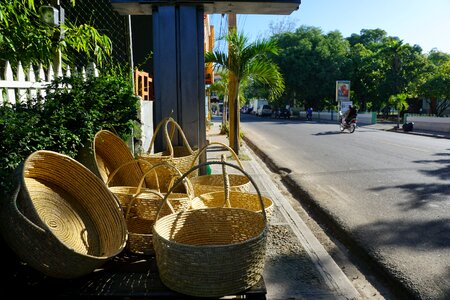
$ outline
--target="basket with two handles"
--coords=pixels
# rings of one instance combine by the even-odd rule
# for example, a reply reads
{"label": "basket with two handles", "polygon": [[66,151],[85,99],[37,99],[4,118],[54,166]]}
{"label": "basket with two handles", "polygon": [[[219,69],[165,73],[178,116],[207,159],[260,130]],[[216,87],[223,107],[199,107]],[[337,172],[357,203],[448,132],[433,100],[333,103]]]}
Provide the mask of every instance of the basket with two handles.
{"label": "basket with two handles", "polygon": [[247,173],[237,166],[226,162],[210,162],[197,165],[182,175],[165,196],[164,202],[168,201],[168,196],[179,183],[192,172],[209,164],[221,164],[238,170],[248,177],[255,188],[259,197],[261,209],[257,212],[241,208],[225,207],[213,207],[187,210],[163,216],[159,210],[153,229],[153,242],[159,274],[163,283],[172,290],[188,295],[199,297],[219,297],[243,291],[253,286],[260,280],[264,266],[268,228],[266,214],[261,194],[255,183]]}
{"label": "basket with two handles", "polygon": [[[191,166],[193,164],[195,165],[198,161],[198,157],[197,155],[198,149],[191,147],[180,125],[171,117],[166,117],[158,124],[155,130],[147,152],[140,154],[138,158],[146,161],[153,165],[163,162],[166,162],[176,167],[181,173],[185,173]],[[161,169],[158,174],[161,185],[161,191],[168,191],[170,183],[172,181],[173,177],[169,169]],[[155,153],[151,153],[157,136],[162,127],[166,150]],[[181,139],[182,145],[174,146],[172,141],[176,132]],[[144,164],[140,166],[144,172],[149,168]],[[170,135],[168,125],[172,126]],[[191,174],[190,177],[195,176],[197,172]]]}

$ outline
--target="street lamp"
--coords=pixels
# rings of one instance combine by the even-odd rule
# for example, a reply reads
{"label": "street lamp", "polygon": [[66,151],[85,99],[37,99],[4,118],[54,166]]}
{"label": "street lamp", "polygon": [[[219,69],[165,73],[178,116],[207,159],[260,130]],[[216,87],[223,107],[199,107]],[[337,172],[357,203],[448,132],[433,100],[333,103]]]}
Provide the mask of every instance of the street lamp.
{"label": "street lamp", "polygon": [[[55,3],[57,8],[53,6],[47,5],[42,6],[39,8],[39,12],[41,20],[48,25],[54,27],[59,27],[59,31],[55,31],[54,38],[56,43],[64,39],[64,28],[63,28],[65,17],[65,11],[61,6],[59,0],[56,0]],[[61,50],[57,46],[55,50],[55,55],[53,61],[53,68],[57,76],[63,75],[59,71],[61,68]]]}

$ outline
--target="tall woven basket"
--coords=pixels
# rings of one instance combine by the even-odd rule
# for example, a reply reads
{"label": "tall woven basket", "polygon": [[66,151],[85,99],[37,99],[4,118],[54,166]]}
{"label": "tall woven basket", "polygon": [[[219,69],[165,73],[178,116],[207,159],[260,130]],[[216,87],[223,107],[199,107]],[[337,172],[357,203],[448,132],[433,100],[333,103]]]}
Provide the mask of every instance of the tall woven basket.
{"label": "tall woven basket", "polygon": [[[192,177],[190,180],[193,186],[195,196],[199,196],[203,194],[213,192],[220,191],[224,191],[224,178],[223,174],[211,174],[209,175],[200,175]],[[247,192],[249,191],[251,185],[250,181],[248,177],[241,174],[229,174],[230,191]],[[197,158],[212,145],[217,145],[221,146],[229,151],[232,155],[241,169],[244,169],[236,153],[228,146],[222,143],[218,142],[211,142],[198,151],[196,159],[193,162],[190,167],[194,167],[194,163],[198,160]]]}
{"label": "tall woven basket", "polygon": [[[184,173],[191,168],[191,165],[198,163],[198,156],[196,156],[198,149],[192,149],[180,125],[171,117],[166,117],[158,124],[153,135],[147,152],[139,156],[139,159],[145,160],[154,165],[158,163],[165,162],[172,164],[182,173]],[[169,185],[173,178],[173,174],[170,169],[163,169],[158,172],[158,176],[161,184],[161,188],[163,192],[167,192]],[[163,152],[151,153],[157,135],[162,127],[166,148]],[[182,141],[182,145],[174,146],[171,139],[177,130]],[[144,172],[149,168],[145,165],[140,166]],[[172,125],[172,131],[169,136],[169,132],[168,125]],[[194,176],[197,172],[190,174],[190,177]]]}
{"label": "tall woven basket", "polygon": [[126,245],[127,233],[125,221],[121,209],[114,197],[101,180],[80,163],[69,157],[52,151],[41,150],[31,154],[17,170],[17,188],[14,193],[2,207],[0,218],[1,232],[6,242],[21,259],[32,267],[49,276],[60,278],[73,278],[88,274],[101,266],[108,260],[122,251]]}
{"label": "tall woven basket", "polygon": [[[244,291],[254,285],[260,280],[264,266],[268,228],[264,206],[259,190],[253,180],[249,177],[260,197],[261,213],[239,208],[212,208],[189,210],[162,217],[157,216],[157,220],[153,228],[153,240],[158,268],[161,280],[168,288],[181,293],[197,297],[220,297]],[[209,164],[224,164],[230,167],[238,169],[248,176],[243,170],[236,166],[225,162],[210,162]],[[188,176],[189,172],[207,165],[206,163],[194,167],[184,174],[182,178]],[[168,201],[166,196],[164,201]],[[179,183],[179,179],[175,185]]]}

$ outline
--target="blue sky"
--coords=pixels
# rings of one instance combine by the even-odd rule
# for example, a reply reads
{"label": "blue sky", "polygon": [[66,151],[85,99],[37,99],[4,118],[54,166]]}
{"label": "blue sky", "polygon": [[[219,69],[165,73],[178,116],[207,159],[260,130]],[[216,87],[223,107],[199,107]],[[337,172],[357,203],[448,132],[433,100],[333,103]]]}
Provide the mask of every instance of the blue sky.
{"label": "blue sky", "polygon": [[[301,0],[301,4],[298,10],[289,15],[238,15],[237,22],[238,30],[243,32],[252,39],[263,37],[270,34],[269,23],[276,24],[282,21],[294,22],[297,28],[302,25],[320,27],[324,33],[335,30],[340,31],[345,38],[354,33],[360,34],[361,29],[374,29],[379,28],[385,30],[388,36],[397,36],[405,43],[416,44],[422,47],[424,54],[434,48],[450,54],[450,0],[342,0],[338,1],[332,0]],[[227,18],[216,14],[210,16],[210,21],[215,27],[216,37],[227,28]]]}

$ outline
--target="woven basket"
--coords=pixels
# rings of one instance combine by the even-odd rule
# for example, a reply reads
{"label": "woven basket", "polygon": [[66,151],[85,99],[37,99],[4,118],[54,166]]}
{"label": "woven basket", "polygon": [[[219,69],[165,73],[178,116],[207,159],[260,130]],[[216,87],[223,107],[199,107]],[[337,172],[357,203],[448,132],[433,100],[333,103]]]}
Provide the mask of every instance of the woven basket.
{"label": "woven basket", "polygon": [[[194,195],[199,196],[203,194],[218,191],[224,191],[224,178],[223,174],[211,174],[209,175],[205,175],[195,176],[190,179],[194,189]],[[230,191],[247,192],[249,191],[251,185],[248,177],[241,174],[229,174],[230,187]],[[198,151],[197,158],[202,153],[207,150],[208,147],[212,145],[219,145],[225,148],[230,152],[237,162],[240,168],[243,169],[242,163],[240,162],[239,158],[233,150],[233,149],[226,145],[222,143],[218,142],[211,142]],[[194,163],[190,166],[193,167]]]}
{"label": "woven basket", "polygon": [[[112,172],[109,175],[105,183],[117,198],[123,209],[125,210],[133,196],[141,191],[143,192],[148,191],[155,191],[160,192],[160,186],[158,176],[155,168],[151,164],[146,161],[138,159],[134,159],[124,163]],[[110,186],[110,184],[114,179],[117,174],[119,174],[122,169],[128,168],[133,164],[136,166],[144,165],[148,165],[148,170],[153,172],[147,172],[144,177],[144,172],[136,185],[130,186]],[[149,183],[148,184],[148,188],[145,187],[145,182]],[[143,178],[147,179],[143,183]],[[154,175],[151,177],[148,175]]]}
{"label": "woven basket", "polygon": [[[255,193],[242,192],[230,191],[228,200],[231,207],[236,208],[240,208],[250,210],[256,212],[261,212],[261,207],[259,197],[259,195]],[[221,191],[217,192],[213,192],[204,194],[194,198],[191,203],[191,209],[199,209],[217,207],[226,207],[224,203],[227,203],[225,191]],[[267,217],[269,223],[274,211],[274,207],[273,202],[270,198],[262,196]]]}
{"label": "woven basket", "polygon": [[[111,173],[126,163],[135,160],[132,153],[124,141],[117,135],[107,130],[101,130],[95,134],[93,146],[95,162],[97,167],[97,171],[104,182],[106,182]],[[109,184],[111,186],[137,186],[143,174],[139,164],[129,164],[126,168],[122,168]]]}
{"label": "woven basket", "polygon": [[[178,177],[182,176],[181,172],[171,165],[165,162],[149,167],[147,172],[143,175],[137,187],[117,186],[109,188],[117,198],[122,206],[127,224],[128,232],[129,236],[127,244],[127,250],[131,252],[139,254],[150,255],[154,253],[152,239],[152,228],[161,205],[165,194],[156,189],[143,188],[145,178],[152,173],[154,174],[156,183],[158,182],[158,169],[163,168],[170,168],[177,172]],[[162,208],[161,215],[166,215],[183,210],[189,209],[193,195],[192,188],[187,178],[183,182],[187,193],[170,193],[167,204]],[[113,171],[112,177],[115,175]]]}
{"label": "woven basket", "polygon": [[[192,164],[196,164],[198,161],[198,156],[196,156],[198,149],[193,150],[190,146],[182,129],[178,123],[172,117],[166,117],[157,126],[151,140],[149,148],[147,152],[139,156],[139,159],[146,160],[152,165],[153,165],[163,162],[169,163],[176,167],[182,174],[189,170]],[[172,180],[173,175],[170,169],[162,169],[157,173],[161,184],[161,189],[164,193],[169,189],[169,185]],[[167,149],[161,152],[155,153],[151,153],[157,135],[161,127],[163,127],[163,131],[165,142]],[[176,129],[181,137],[183,144],[182,146],[173,146],[171,137],[174,135]],[[170,123],[173,127],[172,133],[169,137],[168,126]],[[140,166],[144,172],[149,168],[145,165]],[[190,175],[190,177],[195,176],[197,172]]]}
{"label": "woven basket", "polygon": [[49,276],[60,278],[73,278],[88,274],[104,264],[107,260],[121,252],[126,245],[127,235],[126,223],[120,207],[114,197],[101,180],[79,162],[65,155],[50,151],[41,150],[31,154],[17,169],[17,190],[2,207],[0,219],[0,227],[5,240],[21,259],[32,267]]}
{"label": "woven basket", "polygon": [[[264,205],[260,192],[253,180],[249,177],[259,196],[261,207],[261,213],[239,208],[212,208],[189,210],[162,217],[158,216],[153,229],[153,240],[159,274],[163,283],[172,290],[188,295],[198,297],[220,297],[241,292],[253,286],[260,280],[264,265],[267,235],[268,229]],[[243,170],[234,165],[223,162],[211,162],[208,164],[223,164],[238,169],[248,176]],[[194,167],[198,168],[208,165],[204,163]],[[191,169],[182,178],[187,176]],[[163,200],[167,202],[167,197]]]}

